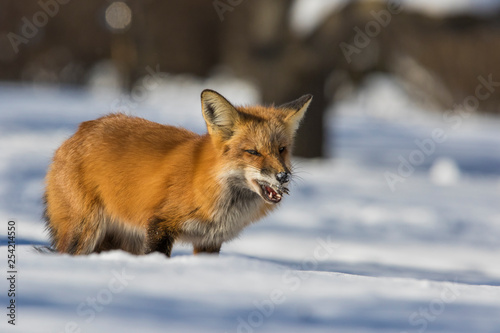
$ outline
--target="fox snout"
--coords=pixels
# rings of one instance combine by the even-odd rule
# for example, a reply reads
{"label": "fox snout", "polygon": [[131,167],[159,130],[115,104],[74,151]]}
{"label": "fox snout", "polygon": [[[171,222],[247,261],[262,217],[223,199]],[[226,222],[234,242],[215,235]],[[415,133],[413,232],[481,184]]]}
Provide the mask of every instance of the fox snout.
{"label": "fox snout", "polygon": [[284,184],[289,182],[290,180],[290,173],[288,172],[280,172],[276,174],[276,178],[280,184]]}
{"label": "fox snout", "polygon": [[287,171],[283,171],[276,173],[272,173],[268,171],[266,172],[262,172],[258,175],[250,176],[251,182],[250,180],[251,188],[257,193],[268,203],[275,204],[280,202],[284,194],[290,194],[287,185],[291,179],[291,173]]}

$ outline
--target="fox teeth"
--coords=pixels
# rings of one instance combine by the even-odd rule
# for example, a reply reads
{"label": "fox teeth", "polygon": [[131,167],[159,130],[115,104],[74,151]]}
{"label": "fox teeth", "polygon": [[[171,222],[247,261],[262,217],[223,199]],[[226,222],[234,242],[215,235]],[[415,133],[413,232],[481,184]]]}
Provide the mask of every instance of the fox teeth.
{"label": "fox teeth", "polygon": [[277,203],[281,201],[284,191],[285,188],[281,186],[276,186],[276,188],[274,188],[270,185],[269,184],[259,183],[255,181],[260,187],[261,188],[261,192],[262,198],[274,203]]}

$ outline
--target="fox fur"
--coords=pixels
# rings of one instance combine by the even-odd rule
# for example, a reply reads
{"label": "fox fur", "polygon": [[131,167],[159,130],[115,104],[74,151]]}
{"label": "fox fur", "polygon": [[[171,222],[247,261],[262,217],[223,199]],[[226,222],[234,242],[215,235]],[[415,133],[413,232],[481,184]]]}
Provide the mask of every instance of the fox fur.
{"label": "fox fur", "polygon": [[288,185],[292,176],[290,160],[295,133],[312,99],[312,95],[305,95],[294,101],[278,107],[251,106],[247,107],[236,107],[214,90],[204,90],[201,95],[202,112],[209,133],[199,135],[182,128],[165,125],[118,113],[82,123],[75,134],[63,143],[56,152],[46,177],[45,208],[46,225],[54,248],[58,252],[78,255],[115,249],[120,249],[135,254],[143,254],[158,251],[170,256],[174,241],[192,242],[195,252],[218,253],[223,243],[236,237],[243,228],[274,210],[284,194],[288,192]]}

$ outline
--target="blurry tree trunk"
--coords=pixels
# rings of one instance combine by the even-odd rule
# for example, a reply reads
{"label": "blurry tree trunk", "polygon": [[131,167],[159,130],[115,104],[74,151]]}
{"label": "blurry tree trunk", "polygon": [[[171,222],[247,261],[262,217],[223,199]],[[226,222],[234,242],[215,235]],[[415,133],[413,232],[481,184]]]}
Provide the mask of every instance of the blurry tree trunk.
{"label": "blurry tree trunk", "polygon": [[[313,98],[305,117],[297,133],[295,142],[294,155],[308,158],[323,157],[325,153],[324,149],[325,141],[324,115],[327,107],[327,101],[324,95],[324,80],[319,80],[316,76],[315,81],[311,80],[306,82],[309,84],[309,90],[305,92],[313,94]],[[299,96],[304,93],[301,91],[293,95],[295,96]]]}
{"label": "blurry tree trunk", "polygon": [[288,87],[288,90],[283,87],[273,87],[277,80],[270,80],[261,83],[262,95],[264,103],[279,105],[289,102],[305,94],[309,93],[313,95],[313,99],[303,120],[298,130],[296,137],[294,151],[295,156],[310,158],[323,157],[325,152],[324,151],[325,130],[324,125],[324,114],[327,107],[327,100],[324,94],[324,84],[323,75],[312,72],[297,74],[299,84],[295,87]]}
{"label": "blurry tree trunk", "polygon": [[224,62],[228,64],[239,76],[251,78],[256,82],[261,92],[264,103],[279,105],[293,100],[305,94],[313,94],[313,100],[297,135],[294,155],[304,157],[322,157],[324,152],[323,148],[324,142],[323,115],[326,107],[326,101],[323,88],[325,75],[318,70],[318,63],[314,59],[314,52],[308,49],[305,41],[300,39],[291,32],[289,21],[289,12],[293,1],[287,0],[256,0],[249,3],[244,3],[230,14],[224,23],[229,25],[223,32],[222,54]]}

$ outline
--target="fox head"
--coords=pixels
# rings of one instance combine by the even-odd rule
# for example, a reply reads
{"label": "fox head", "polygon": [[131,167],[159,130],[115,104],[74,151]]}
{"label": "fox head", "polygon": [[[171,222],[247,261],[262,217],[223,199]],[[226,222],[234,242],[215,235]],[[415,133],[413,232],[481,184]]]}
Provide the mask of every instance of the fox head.
{"label": "fox head", "polygon": [[224,175],[230,177],[233,185],[245,188],[256,193],[266,202],[270,204],[275,204],[281,201],[283,194],[288,194],[288,185],[292,176],[290,159],[295,133],[312,99],[312,95],[305,95],[294,101],[277,107],[252,106],[248,107],[235,107],[219,93],[211,90],[204,90],[201,95],[203,116],[206,122],[208,131],[214,145],[219,151],[224,161],[225,168]]}

